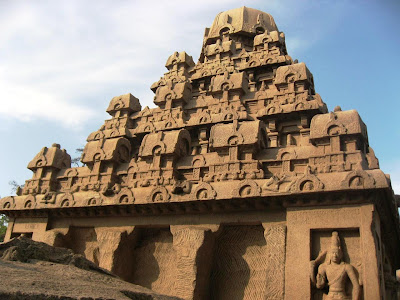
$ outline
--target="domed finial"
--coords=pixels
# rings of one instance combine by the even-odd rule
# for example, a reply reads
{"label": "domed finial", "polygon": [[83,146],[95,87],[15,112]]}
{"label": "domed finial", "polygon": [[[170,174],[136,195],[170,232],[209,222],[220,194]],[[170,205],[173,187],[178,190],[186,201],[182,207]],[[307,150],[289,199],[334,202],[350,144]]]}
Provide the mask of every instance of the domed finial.
{"label": "domed finial", "polygon": [[61,148],[60,144],[54,143],[53,142],[52,147],[55,147],[59,149]]}
{"label": "domed finial", "polygon": [[334,109],[334,113],[335,112],[343,111],[342,110],[340,106],[336,106]]}

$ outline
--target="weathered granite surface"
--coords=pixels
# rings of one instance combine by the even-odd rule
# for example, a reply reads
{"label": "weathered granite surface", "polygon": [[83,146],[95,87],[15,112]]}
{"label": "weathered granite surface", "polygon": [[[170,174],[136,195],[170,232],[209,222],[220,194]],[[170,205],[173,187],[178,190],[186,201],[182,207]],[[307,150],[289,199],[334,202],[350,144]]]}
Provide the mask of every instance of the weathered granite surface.
{"label": "weathered granite surface", "polygon": [[0,243],[0,270],[1,276],[0,299],[41,299],[63,299],[67,300],[80,299],[88,300],[93,299],[99,300],[104,299],[169,300],[180,300],[175,297],[164,296],[142,287],[125,282],[105,270],[101,269],[92,262],[86,259],[82,255],[74,254],[70,249],[58,248],[23,237],[18,237],[6,243]]}

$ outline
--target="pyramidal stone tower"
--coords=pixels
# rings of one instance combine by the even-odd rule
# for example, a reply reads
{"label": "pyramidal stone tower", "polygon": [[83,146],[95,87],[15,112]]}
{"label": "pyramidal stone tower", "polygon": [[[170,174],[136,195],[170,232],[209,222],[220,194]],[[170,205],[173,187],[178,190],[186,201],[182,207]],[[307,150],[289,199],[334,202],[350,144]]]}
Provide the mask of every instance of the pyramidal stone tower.
{"label": "pyramidal stone tower", "polygon": [[71,156],[57,144],[42,149],[27,166],[34,174],[16,194],[0,200],[0,212],[10,217],[6,240],[23,234],[52,245],[70,248],[128,281],[162,293],[188,299],[395,299],[398,287],[395,274],[400,267],[400,238],[398,204],[392,191],[389,176],[380,171],[378,161],[368,143],[367,129],[356,110],[342,111],[338,106],[331,113],[315,90],[313,76],[305,64],[294,61],[287,53],[284,33],[279,31],[271,15],[251,8],[242,7],[218,14],[210,28],[206,28],[200,57],[197,63],[185,52],[174,52],[166,61],[167,73],[151,86],[157,108],[142,108],[139,100],[130,94],[114,97],[106,110],[111,116],[99,129],[88,136],[81,160],[84,167],[71,167]]}

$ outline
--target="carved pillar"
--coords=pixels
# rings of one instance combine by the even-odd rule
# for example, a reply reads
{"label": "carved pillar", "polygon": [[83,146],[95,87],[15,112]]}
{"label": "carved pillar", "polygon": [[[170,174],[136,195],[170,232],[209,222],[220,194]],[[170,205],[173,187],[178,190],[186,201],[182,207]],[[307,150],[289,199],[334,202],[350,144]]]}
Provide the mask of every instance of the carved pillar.
{"label": "carved pillar", "polygon": [[209,144],[207,133],[207,128],[202,128],[201,130],[200,128],[199,139],[199,143],[201,147],[200,153],[203,154],[207,153],[208,149],[208,142]]}
{"label": "carved pillar", "polygon": [[133,226],[128,228],[95,228],[99,250],[99,257],[98,259],[100,267],[110,271],[113,271],[114,266],[115,262],[115,255],[116,251],[120,245],[121,239],[124,233],[130,234],[134,228]]}
{"label": "carved pillar", "polygon": [[4,238],[4,242],[8,242],[11,238],[12,233],[14,224],[15,218],[9,218],[9,220],[7,230]]}
{"label": "carved pillar", "polygon": [[209,229],[190,226],[171,226],[171,232],[173,235],[173,246],[176,252],[176,262],[170,262],[176,264],[175,288],[174,295],[175,296],[185,299],[206,299],[208,288],[208,281],[211,263],[211,252],[212,248],[211,237],[210,238],[211,233]]}
{"label": "carved pillar", "polygon": [[278,147],[278,133],[276,132],[272,132],[268,134],[269,139],[270,143],[269,141],[269,146],[270,148],[274,148]]}
{"label": "carved pillar", "polygon": [[33,236],[33,239],[40,242],[43,242],[49,245],[56,247],[65,247],[64,242],[64,237],[68,232],[69,228],[57,228],[59,229],[54,229],[48,230],[44,232],[38,236]]}
{"label": "carved pillar", "polygon": [[340,152],[341,148],[340,150],[340,136],[332,136],[330,139],[330,143],[331,149],[330,153],[336,153]]}
{"label": "carved pillar", "polygon": [[266,288],[265,299],[272,299],[276,300],[279,299],[284,299],[285,276],[286,236],[286,226],[283,224],[279,224],[263,223],[265,240],[266,240],[266,247],[267,251],[266,256],[267,261],[266,284]]}

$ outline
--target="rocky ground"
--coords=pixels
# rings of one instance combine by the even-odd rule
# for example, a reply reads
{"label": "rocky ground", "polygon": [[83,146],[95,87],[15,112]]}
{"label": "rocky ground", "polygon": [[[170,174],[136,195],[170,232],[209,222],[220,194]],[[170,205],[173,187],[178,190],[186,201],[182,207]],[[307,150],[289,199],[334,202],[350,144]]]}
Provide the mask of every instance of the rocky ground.
{"label": "rocky ground", "polygon": [[70,249],[52,247],[46,244],[33,241],[25,237],[18,237],[6,243],[0,243],[0,299],[57,299],[67,300],[78,299],[82,300],[101,299],[172,300],[178,298],[161,295],[143,287],[131,284],[119,279],[105,270],[100,268],[80,255],[74,254]]}

